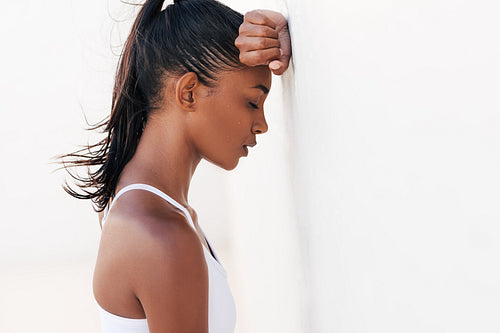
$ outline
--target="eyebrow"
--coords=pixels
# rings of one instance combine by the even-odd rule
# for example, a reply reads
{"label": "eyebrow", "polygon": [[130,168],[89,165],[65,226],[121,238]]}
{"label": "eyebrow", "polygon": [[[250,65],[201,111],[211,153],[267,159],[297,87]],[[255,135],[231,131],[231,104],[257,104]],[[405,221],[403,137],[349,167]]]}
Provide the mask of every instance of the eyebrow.
{"label": "eyebrow", "polygon": [[260,89],[265,93],[263,94],[268,94],[269,90],[268,88],[263,85],[259,84],[259,85],[252,87],[255,88]]}

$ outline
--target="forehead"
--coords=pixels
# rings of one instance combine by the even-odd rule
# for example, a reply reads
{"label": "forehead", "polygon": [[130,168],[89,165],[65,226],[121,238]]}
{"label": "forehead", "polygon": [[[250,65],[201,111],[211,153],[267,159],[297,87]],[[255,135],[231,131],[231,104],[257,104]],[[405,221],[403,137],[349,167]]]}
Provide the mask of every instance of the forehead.
{"label": "forehead", "polygon": [[244,89],[262,85],[270,90],[271,86],[272,76],[270,71],[267,66],[262,66],[248,67],[248,66],[241,69],[227,71],[223,72],[218,78],[218,86],[223,89],[227,88],[231,88]]}

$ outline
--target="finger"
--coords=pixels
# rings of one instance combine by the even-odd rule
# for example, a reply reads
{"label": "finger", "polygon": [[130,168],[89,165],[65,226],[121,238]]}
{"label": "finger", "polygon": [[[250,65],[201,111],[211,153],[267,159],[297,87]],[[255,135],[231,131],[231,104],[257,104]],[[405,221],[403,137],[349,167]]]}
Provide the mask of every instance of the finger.
{"label": "finger", "polygon": [[280,42],[276,39],[261,37],[251,37],[239,36],[235,41],[235,45],[242,51],[249,51],[266,49],[273,48],[279,48]]}
{"label": "finger", "polygon": [[269,49],[257,50],[245,52],[241,52],[239,57],[241,62],[249,66],[267,65],[271,60],[279,59],[280,55],[280,51],[279,48],[271,48]]}
{"label": "finger", "polygon": [[259,25],[263,25],[273,28],[271,29],[275,29],[276,25],[276,24],[273,19],[272,19],[266,15],[265,16],[265,11],[257,10],[252,10],[254,11],[247,12],[244,16],[244,21],[247,22]]}
{"label": "finger", "polygon": [[244,22],[240,25],[239,30],[239,35],[242,35],[252,37],[259,37],[278,38],[278,32],[274,29],[268,26],[262,25],[258,25]]}
{"label": "finger", "polygon": [[285,53],[283,49],[280,49],[281,55],[279,59],[271,61],[269,65],[270,70],[276,75],[280,75],[282,74],[288,69],[291,55],[287,53]]}
{"label": "finger", "polygon": [[281,26],[282,27],[287,24],[287,20],[284,16],[283,14],[270,10],[263,9],[260,9],[256,10],[257,13],[262,15],[273,22],[271,26],[278,30]]}
{"label": "finger", "polygon": [[284,63],[278,60],[274,60],[269,63],[269,69],[276,75],[280,75],[284,73],[287,70],[288,66],[286,62]]}

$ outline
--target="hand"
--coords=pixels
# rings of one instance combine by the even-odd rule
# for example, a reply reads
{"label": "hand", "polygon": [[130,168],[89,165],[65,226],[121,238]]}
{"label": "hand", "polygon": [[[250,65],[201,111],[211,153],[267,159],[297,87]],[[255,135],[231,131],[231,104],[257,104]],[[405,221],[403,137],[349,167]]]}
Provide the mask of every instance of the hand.
{"label": "hand", "polygon": [[288,67],[291,54],[291,44],[287,21],[281,13],[268,10],[254,10],[244,14],[244,20],[239,29],[239,35],[235,41],[235,45],[239,48],[240,52],[239,58],[242,63],[249,66],[268,65],[271,71],[276,75],[280,75],[284,73]]}

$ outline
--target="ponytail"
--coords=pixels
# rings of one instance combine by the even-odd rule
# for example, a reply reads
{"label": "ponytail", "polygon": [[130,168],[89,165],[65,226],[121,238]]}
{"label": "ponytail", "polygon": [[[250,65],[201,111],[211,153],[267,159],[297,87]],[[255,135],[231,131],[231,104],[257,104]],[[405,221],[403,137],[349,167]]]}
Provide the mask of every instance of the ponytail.
{"label": "ponytail", "polygon": [[[148,0],[142,6],[130,32],[119,60],[112,97],[110,117],[88,130],[103,130],[107,135],[104,139],[97,143],[71,153],[59,156],[62,164],[74,181],[78,189],[73,189],[66,181],[63,187],[66,192],[75,198],[92,200],[96,211],[100,213],[114,195],[120,174],[135,152],[150,114],[156,110],[155,106],[161,95],[162,81],[165,73],[180,74],[188,72],[196,73],[201,83],[209,86],[214,84],[217,72],[242,67],[239,61],[239,52],[234,43],[244,16],[215,0],[176,0],[162,11],[164,0]],[[88,176],[80,176],[73,172],[72,167],[87,167]]]}

